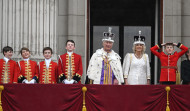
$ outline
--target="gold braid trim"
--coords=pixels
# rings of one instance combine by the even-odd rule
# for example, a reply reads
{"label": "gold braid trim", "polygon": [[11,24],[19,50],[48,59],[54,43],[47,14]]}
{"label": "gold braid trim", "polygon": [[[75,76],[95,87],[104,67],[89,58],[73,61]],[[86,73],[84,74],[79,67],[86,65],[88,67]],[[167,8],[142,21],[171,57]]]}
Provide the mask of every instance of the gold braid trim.
{"label": "gold braid trim", "polygon": [[17,78],[20,79],[24,76],[22,75],[21,75]]}
{"label": "gold braid trim", "polygon": [[169,102],[169,92],[171,88],[169,87],[171,86],[166,86],[165,89],[167,92],[167,102],[166,111],[170,111]]}
{"label": "gold braid trim", "polygon": [[1,98],[2,97],[1,94],[4,89],[4,86],[2,85],[0,85],[0,111],[3,111]]}
{"label": "gold braid trim", "polygon": [[60,79],[63,75],[63,73],[59,75],[59,77]]}
{"label": "gold braid trim", "polygon": [[36,76],[37,78],[38,80],[38,76]]}
{"label": "gold braid trim", "polygon": [[156,46],[160,49],[159,45],[157,44]]}
{"label": "gold braid trim", "polygon": [[82,111],[87,111],[85,100],[85,94],[87,90],[88,89],[84,86],[82,87],[83,97],[83,104]]}
{"label": "gold braid trim", "polygon": [[76,75],[77,76],[81,78],[81,74],[80,76],[77,72]]}
{"label": "gold braid trim", "polygon": [[181,48],[181,46],[184,44],[182,44],[178,47]]}

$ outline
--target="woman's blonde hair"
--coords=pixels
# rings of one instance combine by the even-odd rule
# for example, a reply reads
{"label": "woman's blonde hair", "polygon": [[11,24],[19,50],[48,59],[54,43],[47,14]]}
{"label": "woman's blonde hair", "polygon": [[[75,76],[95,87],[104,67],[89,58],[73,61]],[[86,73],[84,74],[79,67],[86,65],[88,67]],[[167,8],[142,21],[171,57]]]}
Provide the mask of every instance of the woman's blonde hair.
{"label": "woman's blonde hair", "polygon": [[[143,49],[142,50],[142,54],[144,54],[146,49],[146,46],[142,44]],[[136,52],[135,47],[137,44],[134,44],[132,48],[133,52],[135,53]]]}

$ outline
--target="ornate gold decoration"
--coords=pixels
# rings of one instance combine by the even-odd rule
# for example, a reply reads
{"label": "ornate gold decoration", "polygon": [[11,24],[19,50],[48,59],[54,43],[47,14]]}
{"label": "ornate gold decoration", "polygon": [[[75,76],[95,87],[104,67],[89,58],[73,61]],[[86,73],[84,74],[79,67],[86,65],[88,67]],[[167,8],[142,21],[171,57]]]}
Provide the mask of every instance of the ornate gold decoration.
{"label": "ornate gold decoration", "polygon": [[159,45],[157,43],[157,47],[160,49]]}
{"label": "ornate gold decoration", "polygon": [[9,83],[10,81],[10,76],[9,78],[10,72],[10,66],[8,62],[6,65],[5,60],[3,66],[2,79],[2,83]]}
{"label": "ornate gold decoration", "polygon": [[182,44],[178,47],[180,48],[183,44]]}
{"label": "ornate gold decoration", "polygon": [[81,78],[81,74],[80,76],[77,72],[76,75],[77,76]]}
{"label": "ornate gold decoration", "polygon": [[74,58],[74,54],[73,54],[69,57],[68,53],[66,56],[66,64],[65,68],[66,66],[65,71],[65,75],[69,81],[70,80],[71,80],[75,73],[75,69]]}
{"label": "ornate gold decoration", "polygon": [[48,69],[47,70],[46,65],[44,61],[43,70],[43,76],[42,80],[44,80],[42,82],[46,84],[51,83],[51,73],[52,68],[51,64],[52,66],[51,62]]}
{"label": "ornate gold decoration", "polygon": [[170,86],[166,86],[165,89],[167,92],[167,102],[166,111],[170,111],[169,104],[169,96]]}
{"label": "ornate gold decoration", "polygon": [[179,85],[181,84],[181,76],[179,71],[177,69],[176,72],[176,84]]}
{"label": "ornate gold decoration", "polygon": [[29,61],[28,60],[28,64],[27,61],[24,61],[25,67],[25,74],[28,81],[30,81],[32,78],[31,65]]}
{"label": "ornate gold decoration", "polygon": [[90,84],[93,84],[93,80],[90,79]]}
{"label": "ornate gold decoration", "polygon": [[82,86],[83,98],[83,106],[82,111],[87,111],[85,104],[85,94],[87,90],[86,86],[84,86],[83,88]]}
{"label": "ornate gold decoration", "polygon": [[3,111],[1,99],[1,94],[3,89],[4,91],[4,86],[1,85],[0,88],[0,111]]}

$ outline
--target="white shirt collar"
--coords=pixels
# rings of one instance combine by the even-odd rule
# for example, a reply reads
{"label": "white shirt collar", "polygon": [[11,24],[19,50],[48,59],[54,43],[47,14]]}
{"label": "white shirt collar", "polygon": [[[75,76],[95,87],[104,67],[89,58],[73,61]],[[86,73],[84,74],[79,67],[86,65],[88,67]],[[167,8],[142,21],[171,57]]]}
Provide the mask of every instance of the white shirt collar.
{"label": "white shirt collar", "polygon": [[27,61],[28,64],[29,58],[26,59],[22,59],[25,61]]}
{"label": "white shirt collar", "polygon": [[2,58],[6,61],[6,63],[10,60],[6,57]]}
{"label": "white shirt collar", "polygon": [[68,52],[67,50],[67,54],[70,56],[74,53],[72,52]]}
{"label": "white shirt collar", "polygon": [[48,69],[51,61],[51,57],[50,59],[45,59],[46,67]]}

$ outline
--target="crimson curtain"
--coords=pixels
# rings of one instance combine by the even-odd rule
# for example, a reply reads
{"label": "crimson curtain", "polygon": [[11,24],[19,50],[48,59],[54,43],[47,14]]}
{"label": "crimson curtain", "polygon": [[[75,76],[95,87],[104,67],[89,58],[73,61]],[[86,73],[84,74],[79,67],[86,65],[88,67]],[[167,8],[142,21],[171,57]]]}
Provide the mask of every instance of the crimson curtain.
{"label": "crimson curtain", "polygon": [[[82,92],[82,88],[84,85],[75,85],[53,84],[11,84],[5,84],[4,86],[5,88],[2,94],[2,105],[4,111],[82,111],[82,101],[83,97]],[[166,100],[167,94],[165,90],[166,85],[130,85],[126,86],[122,85],[85,85],[87,87],[86,98],[86,103],[87,111],[166,111]],[[190,86],[184,85],[170,85],[171,89],[169,93],[170,111],[190,111]]]}

